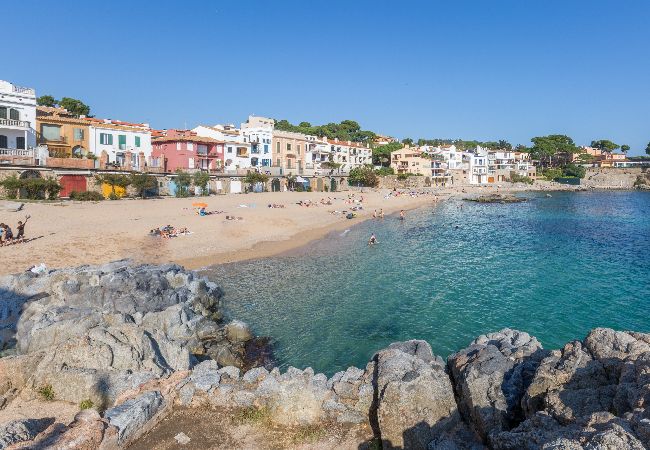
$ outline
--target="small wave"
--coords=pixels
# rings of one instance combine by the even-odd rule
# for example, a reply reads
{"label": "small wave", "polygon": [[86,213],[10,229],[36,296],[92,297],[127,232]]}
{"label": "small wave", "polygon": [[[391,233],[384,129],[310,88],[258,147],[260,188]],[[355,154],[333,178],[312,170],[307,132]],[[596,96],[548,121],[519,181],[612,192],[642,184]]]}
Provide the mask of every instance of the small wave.
{"label": "small wave", "polygon": [[343,231],[340,235],[341,237],[345,236],[349,231],[350,233],[350,229],[347,229]]}

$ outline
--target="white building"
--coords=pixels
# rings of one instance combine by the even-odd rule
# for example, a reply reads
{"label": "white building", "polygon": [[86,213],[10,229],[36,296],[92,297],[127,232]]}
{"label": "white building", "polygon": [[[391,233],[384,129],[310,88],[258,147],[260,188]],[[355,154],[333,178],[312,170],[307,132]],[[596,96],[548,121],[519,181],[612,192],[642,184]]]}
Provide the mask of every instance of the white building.
{"label": "white building", "polygon": [[[242,132],[233,125],[222,125],[218,124],[213,126],[199,125],[192,130],[199,136],[212,138],[224,142],[224,169],[227,171],[233,171],[239,169],[246,169],[251,167],[251,145]],[[260,159],[256,160],[259,164]]]}
{"label": "white building", "polygon": [[6,81],[0,80],[0,151],[5,155],[22,153],[25,154],[28,150],[30,155],[33,155],[33,150],[36,145],[36,99],[35,90],[31,88],[20,87]]}
{"label": "white building", "polygon": [[372,150],[360,143],[348,141],[340,141],[337,139],[332,140],[328,140],[332,157],[332,161],[341,165],[340,169],[344,172],[348,172],[352,169],[366,165],[372,164]]}
{"label": "white building", "polygon": [[108,163],[126,166],[129,158],[127,154],[130,153],[130,166],[134,169],[142,169],[140,156],[144,156],[144,161],[149,161],[152,155],[151,130],[148,123],[137,124],[108,119],[85,118],[89,123],[89,141],[90,151],[101,159],[104,152],[108,157]]}
{"label": "white building", "polygon": [[241,124],[241,132],[244,142],[250,144],[250,167],[268,167],[272,166],[273,157],[272,146],[273,129],[275,123],[273,119],[250,115],[246,122]]}
{"label": "white building", "polygon": [[463,152],[463,159],[464,163],[467,163],[468,177],[467,177],[470,184],[484,184],[488,183],[488,150],[479,146],[472,152]]}

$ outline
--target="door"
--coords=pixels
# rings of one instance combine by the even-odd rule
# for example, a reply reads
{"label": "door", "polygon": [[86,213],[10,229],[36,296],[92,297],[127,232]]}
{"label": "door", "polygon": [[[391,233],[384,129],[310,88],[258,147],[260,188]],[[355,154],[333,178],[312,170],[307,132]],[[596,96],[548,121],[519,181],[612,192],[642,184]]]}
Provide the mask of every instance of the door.
{"label": "door", "polygon": [[82,175],[63,175],[59,180],[62,188],[59,194],[60,197],[69,197],[71,192],[83,192],[87,191],[86,177]]}
{"label": "door", "polygon": [[277,178],[274,178],[272,181],[271,185],[272,189],[272,192],[280,192],[281,187],[280,182],[281,181]]}
{"label": "door", "polygon": [[169,195],[174,196],[176,196],[177,188],[177,187],[173,180],[170,180],[168,183],[168,187]]}
{"label": "door", "polygon": [[331,180],[331,185],[330,190],[331,192],[335,192],[337,189],[337,184],[335,179],[333,177]]}
{"label": "door", "polygon": [[323,192],[324,188],[324,184],[322,179],[320,178],[318,178],[316,182],[316,190],[319,192]]}
{"label": "door", "polygon": [[242,184],[240,180],[234,180],[230,182],[230,193],[241,193],[242,191]]}

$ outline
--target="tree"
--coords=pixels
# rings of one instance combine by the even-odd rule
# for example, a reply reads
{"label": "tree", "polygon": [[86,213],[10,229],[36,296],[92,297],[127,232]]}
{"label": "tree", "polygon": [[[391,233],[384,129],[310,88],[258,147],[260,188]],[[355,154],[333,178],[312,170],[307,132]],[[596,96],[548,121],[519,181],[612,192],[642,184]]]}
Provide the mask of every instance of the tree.
{"label": "tree", "polygon": [[299,123],[298,127],[305,128],[311,128],[312,126],[310,122],[306,122],[304,121]]}
{"label": "tree", "polygon": [[63,97],[58,103],[61,107],[65,108],[69,112],[78,116],[82,115],[89,116],[90,112],[90,107],[85,104],[81,101],[77,99],[67,97]]}
{"label": "tree", "polygon": [[95,176],[95,182],[97,185],[108,184],[111,188],[111,193],[109,198],[114,199],[120,198],[119,197],[116,192],[116,187],[120,187],[125,189],[131,184],[131,180],[128,176],[121,174],[116,174],[108,173]]}
{"label": "tree", "polygon": [[512,148],[512,144],[505,140],[499,140],[497,144],[497,147],[500,149],[507,150],[511,150]]}
{"label": "tree", "polygon": [[645,150],[645,153],[649,155],[650,155],[650,142],[649,142]]}
{"label": "tree", "polygon": [[412,146],[414,143],[413,139],[409,138],[406,138],[401,141],[403,143],[401,144]]}
{"label": "tree", "polygon": [[630,149],[630,146],[625,144],[620,147],[622,152],[627,155],[627,153]]}
{"label": "tree", "polygon": [[575,144],[571,138],[565,135],[547,135],[549,136],[535,137],[530,140],[533,144],[531,151],[531,157],[538,160],[543,167],[553,166],[553,158],[560,153],[565,154],[570,154],[579,153],[580,149]]}
{"label": "tree", "polygon": [[176,178],[175,176],[174,182],[177,188],[176,191],[176,197],[187,197],[189,194],[188,189],[191,184],[192,178],[190,174],[178,168],[175,173],[176,173]]}
{"label": "tree", "polygon": [[586,170],[585,167],[571,163],[563,166],[563,175],[567,177],[571,177],[584,178],[586,174]]}
{"label": "tree", "polygon": [[378,176],[372,168],[368,166],[364,166],[362,167],[357,167],[350,170],[348,178],[348,184],[353,185],[359,185],[369,187],[376,187],[379,182]]}
{"label": "tree", "polygon": [[56,106],[58,102],[57,101],[53,96],[49,95],[44,95],[37,98],[37,103],[39,106],[54,107]]}
{"label": "tree", "polygon": [[149,174],[145,173],[137,173],[133,172],[130,177],[130,183],[135,189],[142,198],[146,198],[146,191],[156,188],[157,184],[157,181],[155,177]]}
{"label": "tree", "polygon": [[611,153],[615,150],[620,147],[619,145],[609,140],[600,140],[596,141],[591,141],[591,146],[598,149],[602,151],[602,152]]}
{"label": "tree", "polygon": [[372,154],[373,164],[385,166],[390,165],[391,155],[392,152],[403,148],[402,144],[398,142],[393,142],[388,144],[384,145],[377,146],[372,149]]}
{"label": "tree", "polygon": [[202,193],[206,193],[208,190],[208,185],[210,178],[209,173],[200,171],[194,173],[193,178],[194,185],[200,188]]}
{"label": "tree", "polygon": [[394,169],[391,167],[382,167],[376,170],[375,169],[375,173],[380,176],[390,175],[394,175]]}
{"label": "tree", "polygon": [[265,184],[270,179],[268,175],[253,171],[249,171],[245,177],[243,181],[249,185],[252,191],[255,184],[260,183]]}

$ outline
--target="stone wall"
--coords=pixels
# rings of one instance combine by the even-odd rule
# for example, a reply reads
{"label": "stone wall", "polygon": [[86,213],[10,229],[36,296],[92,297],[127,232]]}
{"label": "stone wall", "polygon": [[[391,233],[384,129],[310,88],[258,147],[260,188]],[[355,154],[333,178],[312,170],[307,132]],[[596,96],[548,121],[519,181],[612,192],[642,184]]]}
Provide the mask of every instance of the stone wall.
{"label": "stone wall", "polygon": [[588,168],[585,177],[581,181],[581,186],[589,188],[606,189],[634,189],[634,183],[639,175],[645,174],[648,170],[647,168]]}

